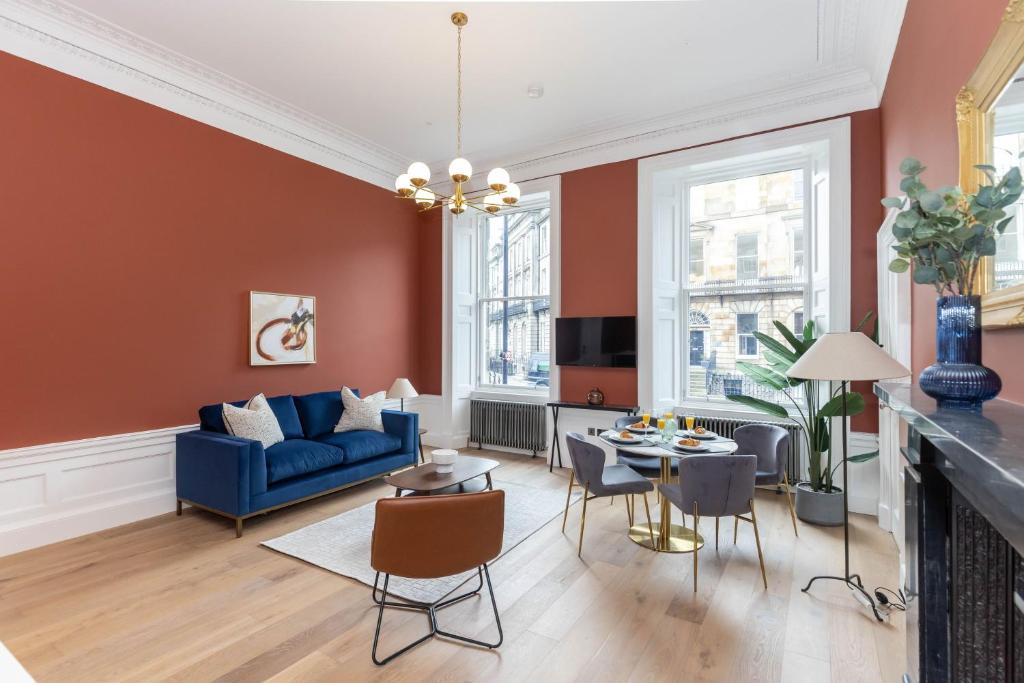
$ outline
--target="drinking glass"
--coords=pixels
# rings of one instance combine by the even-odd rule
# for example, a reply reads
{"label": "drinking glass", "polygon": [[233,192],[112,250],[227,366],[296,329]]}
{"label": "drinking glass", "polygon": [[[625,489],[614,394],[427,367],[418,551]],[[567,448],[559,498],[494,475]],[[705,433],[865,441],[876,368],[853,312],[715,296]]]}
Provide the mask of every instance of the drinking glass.
{"label": "drinking glass", "polygon": [[659,431],[664,431],[666,422],[665,418],[658,418],[657,423],[657,427]]}
{"label": "drinking glass", "polygon": [[687,431],[692,431],[695,425],[695,417],[689,415],[685,417],[685,422]]}
{"label": "drinking glass", "polygon": [[649,427],[651,418],[651,412],[645,410],[642,415],[642,421],[645,427]]}

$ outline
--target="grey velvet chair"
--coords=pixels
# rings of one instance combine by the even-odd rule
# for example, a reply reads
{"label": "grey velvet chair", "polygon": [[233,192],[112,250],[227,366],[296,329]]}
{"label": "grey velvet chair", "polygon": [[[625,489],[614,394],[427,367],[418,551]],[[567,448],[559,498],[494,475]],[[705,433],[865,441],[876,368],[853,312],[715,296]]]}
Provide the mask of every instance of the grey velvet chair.
{"label": "grey velvet chair", "polygon": [[[680,463],[680,478],[678,483],[659,484],[659,490],[669,501],[683,512],[694,515],[694,529],[697,531],[701,515],[715,517],[716,549],[718,545],[719,517],[730,516],[752,523],[764,587],[768,588],[754,505],[755,480],[757,465],[757,456],[749,455],[700,455],[683,458]],[[693,591],[697,592],[698,560],[698,549],[693,551]],[[750,517],[743,517],[743,513],[749,513]]]}
{"label": "grey velvet chair", "polygon": [[786,461],[789,448],[789,436],[786,430],[776,425],[758,424],[740,426],[735,431],[733,437],[738,447],[736,453],[757,455],[757,467],[755,485],[784,485],[783,491],[789,507],[794,534],[798,536],[797,521],[787,473]]}
{"label": "grey velvet chair", "polygon": [[[643,494],[648,528],[653,545],[654,537],[646,492],[653,491],[653,484],[641,475],[624,465],[605,466],[605,454],[602,448],[586,441],[582,434],[571,432],[565,436],[572,466],[569,482],[562,528],[564,534],[574,479],[584,490],[583,503],[577,556],[581,556],[588,499],[626,495]],[[627,513],[632,526],[632,515],[627,504]]]}

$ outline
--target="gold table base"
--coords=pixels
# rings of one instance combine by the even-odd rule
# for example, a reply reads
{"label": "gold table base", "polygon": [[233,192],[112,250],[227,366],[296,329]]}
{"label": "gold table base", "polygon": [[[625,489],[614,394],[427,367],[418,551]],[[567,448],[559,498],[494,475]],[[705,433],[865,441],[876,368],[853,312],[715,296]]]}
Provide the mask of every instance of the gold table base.
{"label": "gold table base", "polygon": [[636,524],[629,529],[629,536],[632,541],[647,548],[661,552],[680,553],[694,552],[695,544],[697,549],[703,547],[704,539],[692,529],[678,524],[669,524],[668,534],[662,533],[662,524],[658,522],[653,523],[654,539],[654,544],[652,544],[648,525],[644,522]]}

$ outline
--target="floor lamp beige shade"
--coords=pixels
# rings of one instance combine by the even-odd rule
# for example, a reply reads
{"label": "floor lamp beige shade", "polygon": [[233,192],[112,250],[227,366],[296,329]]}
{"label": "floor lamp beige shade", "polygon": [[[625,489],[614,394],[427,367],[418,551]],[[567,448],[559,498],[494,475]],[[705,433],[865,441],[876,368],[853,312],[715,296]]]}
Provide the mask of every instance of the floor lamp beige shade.
{"label": "floor lamp beige shade", "polygon": [[840,381],[870,381],[903,377],[911,374],[910,370],[894,359],[873,341],[861,332],[836,332],[823,335],[793,364],[786,375],[800,379]]}
{"label": "floor lamp beige shade", "polygon": [[404,413],[404,399],[418,396],[418,393],[408,378],[397,378],[393,383],[386,394],[387,398],[392,399],[397,398],[401,400],[401,409]]}

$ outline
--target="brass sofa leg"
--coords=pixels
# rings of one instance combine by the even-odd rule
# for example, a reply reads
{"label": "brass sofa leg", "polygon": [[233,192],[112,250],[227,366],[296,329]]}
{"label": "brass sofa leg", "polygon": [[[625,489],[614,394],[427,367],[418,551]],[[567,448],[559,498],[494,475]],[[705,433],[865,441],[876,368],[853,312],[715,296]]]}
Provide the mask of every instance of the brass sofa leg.
{"label": "brass sofa leg", "polygon": [[182,502],[179,498],[177,501],[176,508],[176,515],[178,516],[182,516],[183,512],[183,510],[182,512],[183,506]]}
{"label": "brass sofa leg", "polygon": [[235,522],[236,538],[241,538],[243,534],[243,524],[244,520],[240,517],[236,517]]}

